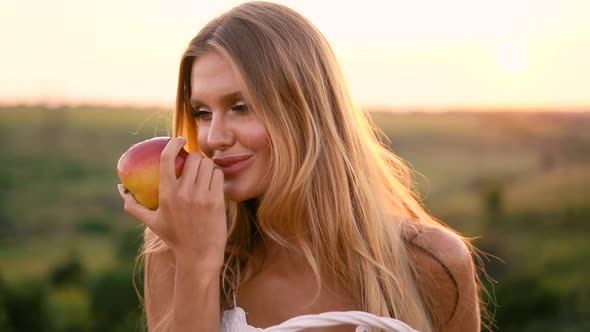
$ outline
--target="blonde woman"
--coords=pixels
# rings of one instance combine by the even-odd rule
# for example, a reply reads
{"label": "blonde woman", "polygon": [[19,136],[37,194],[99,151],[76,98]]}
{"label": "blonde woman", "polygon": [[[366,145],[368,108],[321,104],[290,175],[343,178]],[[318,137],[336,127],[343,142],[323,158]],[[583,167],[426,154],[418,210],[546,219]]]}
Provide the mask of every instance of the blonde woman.
{"label": "blonde woman", "polygon": [[[283,5],[253,1],[234,8],[208,23],[190,43],[181,60],[174,122],[176,138],[171,140],[161,155],[160,206],[155,212],[142,207],[120,186],[126,211],[146,225],[144,249],[145,266],[144,297],[149,331],[250,331],[275,326],[294,317],[329,312],[365,312],[375,316],[395,318],[420,331],[475,331],[480,329],[478,280],[469,243],[425,211],[414,194],[409,167],[381,144],[366,113],[354,106],[331,48],[319,31],[304,17]],[[175,177],[173,160],[183,146],[190,152],[180,179]],[[355,326],[345,325],[321,328],[328,332],[355,331]]]}

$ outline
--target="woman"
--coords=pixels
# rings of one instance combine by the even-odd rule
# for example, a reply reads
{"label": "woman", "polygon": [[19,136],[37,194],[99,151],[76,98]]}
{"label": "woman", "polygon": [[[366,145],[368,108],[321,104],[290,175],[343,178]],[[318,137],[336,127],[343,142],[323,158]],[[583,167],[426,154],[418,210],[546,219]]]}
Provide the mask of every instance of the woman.
{"label": "woman", "polygon": [[[207,24],[190,43],[181,60],[174,125],[175,135],[161,155],[160,206],[155,212],[142,207],[120,186],[127,212],[145,224],[145,306],[149,331],[219,331],[223,313],[246,312],[248,325],[265,329],[296,316],[333,311],[360,311],[400,320],[421,331],[474,331],[480,328],[478,283],[469,243],[426,212],[413,192],[410,169],[381,143],[367,115],[353,104],[333,52],[321,33],[305,18],[283,5],[252,1],[238,6]],[[175,176],[173,159],[184,145],[190,152],[180,179]],[[321,329],[325,331],[355,331],[350,325]]]}

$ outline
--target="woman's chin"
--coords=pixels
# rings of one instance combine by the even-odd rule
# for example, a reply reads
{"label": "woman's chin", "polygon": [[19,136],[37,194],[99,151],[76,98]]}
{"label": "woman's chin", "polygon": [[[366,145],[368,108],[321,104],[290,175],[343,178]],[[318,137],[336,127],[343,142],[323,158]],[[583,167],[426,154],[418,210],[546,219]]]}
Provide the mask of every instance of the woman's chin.
{"label": "woman's chin", "polygon": [[257,195],[237,190],[225,190],[225,195],[226,199],[237,202],[243,202],[251,199],[257,197]]}
{"label": "woman's chin", "polygon": [[259,184],[247,183],[239,183],[236,181],[228,181],[224,183],[224,193],[226,198],[232,201],[243,202],[255,198],[259,197],[263,194],[264,190],[263,186]]}

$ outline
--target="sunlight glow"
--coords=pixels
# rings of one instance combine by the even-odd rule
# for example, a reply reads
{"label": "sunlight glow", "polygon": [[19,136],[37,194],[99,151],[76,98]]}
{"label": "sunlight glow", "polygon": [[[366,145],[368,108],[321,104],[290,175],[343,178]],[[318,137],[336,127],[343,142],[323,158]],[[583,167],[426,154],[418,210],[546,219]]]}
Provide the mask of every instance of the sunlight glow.
{"label": "sunlight glow", "polygon": [[526,50],[522,46],[514,45],[506,45],[498,49],[497,55],[497,59],[499,67],[507,73],[514,75],[522,74],[526,70],[527,66],[527,57]]}
{"label": "sunlight glow", "polygon": [[[367,107],[428,109],[518,106],[569,107],[590,107],[590,19],[590,0],[507,0],[485,1],[461,0],[436,1],[370,0],[337,3],[312,0],[276,0],[295,9],[311,20],[326,37],[334,49],[355,99]],[[88,2],[72,0],[48,1],[7,1],[0,2],[0,39],[2,43],[2,60],[0,64],[0,104],[13,102],[34,103],[76,103],[91,102],[121,104],[174,106],[179,59],[188,42],[205,23],[217,15],[243,1],[223,0],[204,2],[192,0],[149,1],[137,0]]]}

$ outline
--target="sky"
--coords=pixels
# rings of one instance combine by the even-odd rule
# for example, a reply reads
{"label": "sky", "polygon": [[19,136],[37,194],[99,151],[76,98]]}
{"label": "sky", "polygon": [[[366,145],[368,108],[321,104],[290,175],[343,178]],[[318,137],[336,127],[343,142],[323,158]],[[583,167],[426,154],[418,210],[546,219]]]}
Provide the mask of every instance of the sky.
{"label": "sky", "polygon": [[[305,15],[323,32],[335,51],[354,99],[369,108],[428,110],[455,109],[590,109],[590,1],[586,0],[484,0],[413,1],[383,0],[343,1],[293,0],[276,2],[285,4]],[[189,41],[211,19],[243,1],[151,0],[22,0],[16,1],[0,0],[0,104],[21,103],[101,103],[105,104],[173,107],[180,57]]]}

